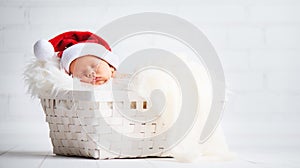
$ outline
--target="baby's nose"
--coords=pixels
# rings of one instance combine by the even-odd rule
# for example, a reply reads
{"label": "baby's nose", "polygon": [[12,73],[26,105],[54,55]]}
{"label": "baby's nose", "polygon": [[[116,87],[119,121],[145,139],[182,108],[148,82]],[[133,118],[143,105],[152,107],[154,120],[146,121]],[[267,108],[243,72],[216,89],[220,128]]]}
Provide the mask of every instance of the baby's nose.
{"label": "baby's nose", "polygon": [[88,73],[88,78],[91,78],[96,76],[96,75],[95,71],[90,71],[89,75]]}

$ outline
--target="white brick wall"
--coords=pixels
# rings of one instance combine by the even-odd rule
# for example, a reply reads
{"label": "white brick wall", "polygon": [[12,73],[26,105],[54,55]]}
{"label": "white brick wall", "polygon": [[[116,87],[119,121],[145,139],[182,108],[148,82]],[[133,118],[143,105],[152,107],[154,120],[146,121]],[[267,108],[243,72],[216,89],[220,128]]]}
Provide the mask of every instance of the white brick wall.
{"label": "white brick wall", "polygon": [[288,49],[295,48],[299,49],[300,47],[300,31],[299,33],[300,28],[299,24],[295,25],[290,25],[286,26],[284,23],[282,26],[278,26],[268,27],[266,29],[266,45],[271,48],[286,48]]}
{"label": "white brick wall", "polygon": [[274,72],[274,73],[283,72],[294,72],[298,70],[299,70],[299,61],[300,63],[299,51],[295,50],[279,50],[274,49],[270,50],[258,50],[250,52],[249,61],[249,65],[252,70],[255,71]]}
{"label": "white brick wall", "polygon": [[244,26],[230,26],[228,32],[228,47],[231,48],[235,49],[239,48],[244,49],[261,48],[264,47],[264,36],[263,29],[258,27],[252,26],[246,26],[242,25]]}
{"label": "white brick wall", "polygon": [[299,14],[300,16],[299,6],[297,5],[291,5],[283,3],[284,4],[278,5],[259,5],[251,6],[249,9],[249,20],[253,23],[268,24],[277,23],[280,25],[283,23],[299,23],[300,21]]}
{"label": "white brick wall", "polygon": [[7,116],[9,112],[9,105],[8,107],[9,101],[9,96],[5,94],[1,93],[3,94],[0,94],[0,104],[2,108],[1,107],[1,112],[0,114],[1,120],[6,120],[7,118]]}
{"label": "white brick wall", "polygon": [[104,7],[99,5],[100,6],[93,6],[95,7],[89,6],[85,7],[77,6],[73,7],[75,6],[69,5],[71,6],[58,6],[44,7],[40,7],[32,8],[29,13],[30,17],[29,18],[29,22],[32,24],[38,24],[55,25],[59,25],[67,23],[71,23],[76,25],[80,25],[80,24],[84,25],[94,23],[96,23],[104,18],[107,11],[107,8]]}
{"label": "white brick wall", "polygon": [[[267,121],[269,116],[276,112],[273,117],[279,119],[286,119],[293,122],[298,122],[294,119],[299,116],[300,84],[299,74],[300,70],[300,2],[296,0],[230,0],[226,1],[220,0],[205,0],[201,1],[193,0],[183,1],[179,0],[169,1],[145,1],[131,0],[126,2],[121,0],[105,1],[89,0],[85,2],[72,0],[56,1],[45,0],[41,1],[13,0],[0,2],[0,53],[1,57],[0,76],[0,104],[1,108],[0,112],[1,120],[23,119],[25,118],[43,120],[37,111],[41,110],[36,102],[32,104],[26,97],[21,76],[23,66],[32,56],[32,46],[35,41],[42,38],[49,38],[64,31],[77,29],[94,31],[103,25],[118,17],[134,13],[148,11],[165,12],[173,14],[186,19],[200,28],[207,36],[214,46],[223,64],[228,88],[233,92],[233,98],[226,109],[225,119],[232,121],[255,121],[258,116],[262,116],[258,121]],[[26,117],[27,112],[29,117]]]}
{"label": "white brick wall", "polygon": [[182,5],[178,6],[178,15],[187,19],[193,22],[202,24],[215,23],[228,25],[228,24],[245,22],[246,16],[245,10],[243,6],[241,5],[224,5],[226,4],[221,5],[215,4],[203,5],[202,6],[200,2],[198,5],[189,5],[187,2],[186,5]]}
{"label": "white brick wall", "polygon": [[15,7],[2,7],[1,5],[0,10],[0,16],[1,24],[14,24],[12,25],[19,24],[25,24],[26,22],[26,20],[24,18],[25,12],[24,8],[22,9]]}

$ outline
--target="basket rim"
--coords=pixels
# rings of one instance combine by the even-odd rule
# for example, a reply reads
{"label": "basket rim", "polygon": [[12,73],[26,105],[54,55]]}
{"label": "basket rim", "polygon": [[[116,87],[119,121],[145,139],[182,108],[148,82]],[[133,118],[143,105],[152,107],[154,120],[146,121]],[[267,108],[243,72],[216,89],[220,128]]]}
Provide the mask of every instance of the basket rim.
{"label": "basket rim", "polygon": [[70,100],[87,101],[120,101],[128,99],[128,94],[132,95],[130,96],[132,100],[144,100],[144,98],[138,95],[136,92],[128,90],[117,90],[113,91],[109,90],[92,90],[94,91],[88,90],[60,90],[55,94],[51,94],[51,92],[50,91],[46,91],[38,95],[38,98],[43,99],[66,99]]}

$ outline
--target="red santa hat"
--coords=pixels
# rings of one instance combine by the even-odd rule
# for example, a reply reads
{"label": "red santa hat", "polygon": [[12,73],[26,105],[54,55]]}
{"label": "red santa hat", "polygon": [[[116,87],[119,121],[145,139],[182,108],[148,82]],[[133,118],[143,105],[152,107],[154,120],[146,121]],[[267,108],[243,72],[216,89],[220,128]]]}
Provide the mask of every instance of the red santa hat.
{"label": "red santa hat", "polygon": [[111,49],[108,43],[103,39],[97,35],[87,31],[71,31],[60,34],[49,40],[40,40],[35,43],[34,48],[34,53],[37,58],[41,60],[46,60],[56,55],[60,58],[60,63],[61,67],[69,74],[69,69],[71,62],[80,57],[86,55],[93,55],[100,58],[104,60],[108,63],[115,68],[117,68],[119,63],[118,56],[111,52]]}

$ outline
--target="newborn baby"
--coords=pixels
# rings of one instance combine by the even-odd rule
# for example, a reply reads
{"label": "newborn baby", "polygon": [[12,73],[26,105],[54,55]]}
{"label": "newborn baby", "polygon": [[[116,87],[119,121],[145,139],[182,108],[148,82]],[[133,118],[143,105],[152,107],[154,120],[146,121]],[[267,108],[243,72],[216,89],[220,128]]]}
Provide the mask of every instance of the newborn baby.
{"label": "newborn baby", "polygon": [[80,57],[71,62],[70,67],[70,74],[74,77],[78,78],[82,82],[89,83],[93,85],[100,85],[106,83],[110,78],[114,77],[115,71],[116,69],[107,62],[95,56],[91,55],[86,55],[81,57]]}
{"label": "newborn baby", "polygon": [[34,52],[36,57],[41,60],[47,61],[47,59],[51,57],[56,56],[60,58],[60,66],[67,74],[79,79],[81,82],[88,83],[94,85],[100,85],[105,83],[110,80],[114,76],[119,62],[118,60],[118,56],[112,53],[110,47],[106,41],[97,35],[90,32],[74,31],[70,31],[58,35],[48,41],[46,40],[40,40],[35,43],[34,48]]}

